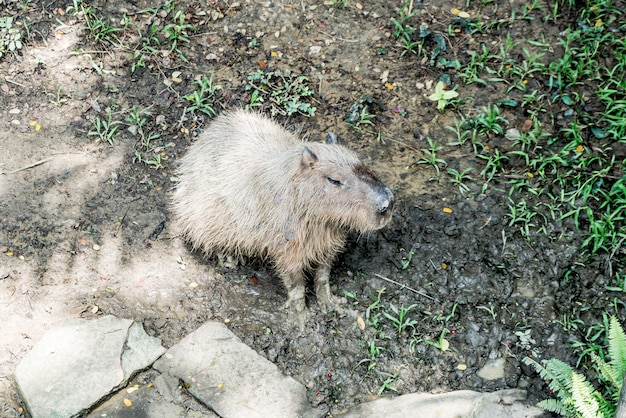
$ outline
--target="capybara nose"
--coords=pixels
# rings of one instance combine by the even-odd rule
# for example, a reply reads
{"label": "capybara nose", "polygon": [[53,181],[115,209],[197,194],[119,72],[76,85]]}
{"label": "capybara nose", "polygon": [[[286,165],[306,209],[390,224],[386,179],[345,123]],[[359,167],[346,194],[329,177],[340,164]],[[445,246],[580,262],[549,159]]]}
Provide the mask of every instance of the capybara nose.
{"label": "capybara nose", "polygon": [[394,203],[394,197],[391,191],[386,187],[381,191],[378,200],[378,212],[382,215],[392,211]]}

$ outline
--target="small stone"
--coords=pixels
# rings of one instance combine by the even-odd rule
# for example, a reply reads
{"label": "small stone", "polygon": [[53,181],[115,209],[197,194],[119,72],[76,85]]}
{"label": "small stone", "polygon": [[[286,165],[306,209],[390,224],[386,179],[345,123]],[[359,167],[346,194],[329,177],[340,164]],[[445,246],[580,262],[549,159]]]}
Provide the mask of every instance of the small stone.
{"label": "small stone", "polygon": [[100,246],[98,244],[94,244],[93,246],[93,250],[98,251],[100,250]]}
{"label": "small stone", "polygon": [[9,110],[9,114],[15,115],[16,114],[20,114],[20,110],[16,108],[14,109]]}

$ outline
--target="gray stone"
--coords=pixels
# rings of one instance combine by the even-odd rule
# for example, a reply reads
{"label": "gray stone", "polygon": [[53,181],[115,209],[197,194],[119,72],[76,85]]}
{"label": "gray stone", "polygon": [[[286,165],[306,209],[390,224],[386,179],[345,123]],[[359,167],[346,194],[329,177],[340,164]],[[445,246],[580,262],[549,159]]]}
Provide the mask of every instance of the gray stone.
{"label": "gray stone", "polygon": [[76,416],[88,409],[109,393],[125,385],[136,371],[147,367],[165,351],[158,340],[147,335],[141,326],[128,319],[119,319],[109,315],[92,321],[76,320],[49,331],[43,337],[23,359],[17,367],[15,376],[17,385],[25,403],[33,418],[44,417],[67,417]]}
{"label": "gray stone", "polygon": [[312,408],[308,402],[305,387],[290,377],[282,375],[274,364],[259,355],[249,347],[244,344],[223,323],[207,323],[173,347],[152,366],[157,370],[183,380],[189,386],[187,391],[223,418],[256,417],[292,418],[299,417],[320,417],[325,415],[325,410]]}
{"label": "gray stone", "polygon": [[139,387],[132,386],[129,388],[118,392],[99,406],[88,415],[88,418],[101,418],[105,417],[126,418],[167,418],[174,417],[197,418],[220,418],[215,414],[196,402],[193,406],[181,400],[175,403],[171,397],[167,398],[162,395],[158,382],[163,375],[159,375],[152,386],[143,384]]}
{"label": "gray stone", "polygon": [[526,398],[526,392],[518,389],[510,389],[487,393],[483,393],[466,390],[439,394],[416,393],[403,395],[393,398],[382,398],[356,406],[341,414],[333,415],[338,418],[362,418],[380,416],[387,418],[424,417],[453,418],[491,418],[496,417],[519,418],[536,418],[542,416],[544,412],[536,407],[524,405],[518,402]]}

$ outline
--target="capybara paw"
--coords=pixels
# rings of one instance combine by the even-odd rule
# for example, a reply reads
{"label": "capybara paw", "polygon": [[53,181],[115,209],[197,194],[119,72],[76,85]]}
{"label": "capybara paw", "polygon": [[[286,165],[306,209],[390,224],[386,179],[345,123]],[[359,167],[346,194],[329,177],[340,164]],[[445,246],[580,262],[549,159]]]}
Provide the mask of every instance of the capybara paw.
{"label": "capybara paw", "polygon": [[343,305],[347,304],[347,298],[343,297],[336,296],[331,294],[332,295],[325,295],[321,297],[318,296],[318,304],[320,308],[323,313],[327,313],[329,311],[337,311],[341,310]]}

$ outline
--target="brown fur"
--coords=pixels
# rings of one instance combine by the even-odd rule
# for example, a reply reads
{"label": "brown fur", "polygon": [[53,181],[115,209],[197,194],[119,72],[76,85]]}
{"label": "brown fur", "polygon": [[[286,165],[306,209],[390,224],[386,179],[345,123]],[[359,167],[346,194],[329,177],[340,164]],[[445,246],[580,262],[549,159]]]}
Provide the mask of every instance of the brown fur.
{"label": "brown fur", "polygon": [[259,115],[242,111],[236,112],[216,118],[191,146],[182,160],[178,175],[179,181],[173,196],[172,211],[178,219],[189,242],[206,253],[222,253],[240,256],[260,256],[272,261],[288,292],[288,304],[298,312],[305,310],[305,286],[304,271],[311,268],[316,270],[315,284],[318,302],[323,309],[337,304],[338,300],[331,294],[328,282],[331,264],[337,252],[343,247],[347,231],[351,229],[366,232],[381,228],[390,222],[394,196],[353,153],[340,145],[303,142],[272,121]]}

